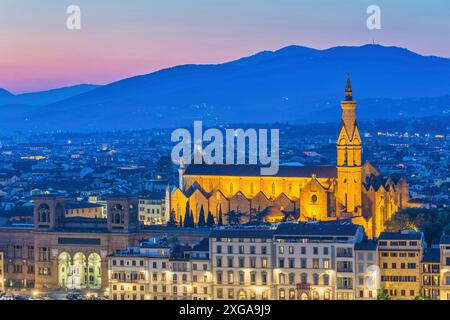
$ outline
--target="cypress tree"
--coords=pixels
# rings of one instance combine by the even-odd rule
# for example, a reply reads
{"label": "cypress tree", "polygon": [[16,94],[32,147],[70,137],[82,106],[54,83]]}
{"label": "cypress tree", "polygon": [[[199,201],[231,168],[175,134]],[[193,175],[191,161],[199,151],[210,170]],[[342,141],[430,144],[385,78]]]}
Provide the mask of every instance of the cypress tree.
{"label": "cypress tree", "polygon": [[215,225],[215,221],[213,216],[210,210],[208,213],[207,220],[206,222],[207,226],[211,227]]}
{"label": "cypress tree", "polygon": [[220,205],[219,210],[218,225],[221,226],[223,225],[222,210],[221,206]]}
{"label": "cypress tree", "polygon": [[205,215],[203,206],[202,204],[199,215],[198,223],[197,223],[199,227],[201,227],[205,226],[206,222],[205,221]]}
{"label": "cypress tree", "polygon": [[190,227],[193,228],[195,227],[195,223],[193,211],[191,209],[190,214]]}

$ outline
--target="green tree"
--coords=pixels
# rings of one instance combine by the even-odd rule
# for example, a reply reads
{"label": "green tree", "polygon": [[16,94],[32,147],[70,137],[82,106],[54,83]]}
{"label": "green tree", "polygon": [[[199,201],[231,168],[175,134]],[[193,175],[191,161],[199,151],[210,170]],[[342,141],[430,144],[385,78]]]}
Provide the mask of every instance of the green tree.
{"label": "green tree", "polygon": [[189,201],[186,205],[186,210],[184,220],[183,227],[187,228],[192,227],[192,220],[191,222],[192,217],[190,213]]}
{"label": "green tree", "polygon": [[203,205],[202,204],[199,215],[198,223],[197,223],[199,227],[202,227],[206,225],[205,216]]}
{"label": "green tree", "polygon": [[387,291],[385,290],[380,290],[378,291],[377,300],[391,300],[391,298]]}
{"label": "green tree", "polygon": [[227,223],[230,225],[240,225],[242,217],[244,216],[244,214],[238,211],[237,211],[231,210],[233,211],[229,211],[226,215],[227,215]]}
{"label": "green tree", "polygon": [[191,209],[190,214],[190,227],[193,228],[195,227],[195,223],[193,211]]}
{"label": "green tree", "polygon": [[175,212],[173,209],[170,213],[169,218],[169,220],[167,224],[168,227],[177,227],[177,224],[175,218]]}

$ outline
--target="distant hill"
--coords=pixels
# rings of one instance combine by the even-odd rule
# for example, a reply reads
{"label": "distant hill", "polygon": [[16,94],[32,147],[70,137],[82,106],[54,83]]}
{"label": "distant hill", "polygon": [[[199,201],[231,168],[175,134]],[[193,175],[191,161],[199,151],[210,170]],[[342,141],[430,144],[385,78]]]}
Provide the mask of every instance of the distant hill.
{"label": "distant hill", "polygon": [[[5,90],[0,88],[0,106],[4,105],[17,104],[22,104],[32,106],[36,106],[49,104],[57,102],[92,90],[101,86],[97,85],[89,84],[81,84],[73,86],[60,88],[44,91],[39,92],[27,93],[15,95]],[[2,94],[2,92],[6,92],[6,94]]]}
{"label": "distant hill", "polygon": [[449,111],[450,81],[450,59],[420,55],[403,48],[374,45],[366,45],[358,47],[336,47],[324,50],[319,50],[298,46],[291,46],[273,52],[266,51],[231,62],[215,65],[186,65],[174,67],[112,83],[59,101],[24,111],[23,107],[15,114],[3,115],[0,107],[0,127],[7,130],[19,128],[36,131],[49,130],[68,130],[83,131],[164,127],[174,127],[192,125],[193,120],[202,120],[208,124],[225,123],[257,123],[281,121],[309,122],[329,120],[332,114],[334,119],[340,115],[339,101],[343,98],[346,74],[351,74],[355,100],[359,101],[358,115],[364,118],[375,116],[388,117],[418,116],[443,113]]}
{"label": "distant hill", "polygon": [[8,91],[4,89],[0,88],[0,103],[5,100],[10,99],[15,96],[14,95]]}

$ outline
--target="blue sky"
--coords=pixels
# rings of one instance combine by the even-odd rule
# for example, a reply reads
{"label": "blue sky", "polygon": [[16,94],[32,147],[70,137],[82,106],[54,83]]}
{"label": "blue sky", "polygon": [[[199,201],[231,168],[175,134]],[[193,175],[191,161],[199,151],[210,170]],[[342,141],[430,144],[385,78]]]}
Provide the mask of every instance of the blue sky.
{"label": "blue sky", "polygon": [[[39,0],[1,0],[0,6],[0,86],[14,92],[26,92],[82,83],[107,83],[126,77],[149,72],[173,65],[188,63],[219,63],[255,53],[264,50],[273,50],[294,44],[318,48],[326,48],[338,45],[362,45],[374,41],[380,44],[401,46],[422,54],[450,57],[450,0],[371,0],[134,0]],[[82,29],[70,32],[65,26],[67,5],[80,5],[82,15]],[[366,26],[366,9],[371,3],[381,7],[382,30],[368,30]]]}

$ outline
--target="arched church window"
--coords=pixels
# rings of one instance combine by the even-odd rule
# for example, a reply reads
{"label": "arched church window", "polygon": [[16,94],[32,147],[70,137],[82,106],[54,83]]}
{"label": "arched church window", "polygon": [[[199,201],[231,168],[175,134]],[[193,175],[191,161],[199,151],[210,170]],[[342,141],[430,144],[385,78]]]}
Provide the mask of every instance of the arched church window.
{"label": "arched church window", "polygon": [[114,216],[114,220],[113,220],[115,224],[120,224],[121,222],[121,215],[120,213],[116,213]]}

